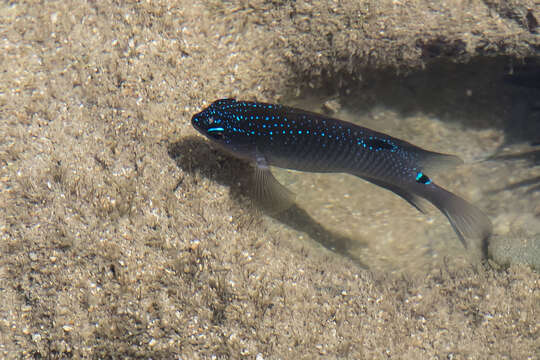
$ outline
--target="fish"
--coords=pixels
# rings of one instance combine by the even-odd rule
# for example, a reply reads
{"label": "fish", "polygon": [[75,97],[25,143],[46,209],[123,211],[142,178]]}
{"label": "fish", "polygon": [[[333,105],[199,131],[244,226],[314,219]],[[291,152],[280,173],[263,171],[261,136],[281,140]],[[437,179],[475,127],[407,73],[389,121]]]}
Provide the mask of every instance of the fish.
{"label": "fish", "polygon": [[492,233],[492,224],[488,217],[479,209],[465,200],[439,186],[429,177],[429,173],[448,169],[464,162],[457,156],[428,151],[403,140],[352,123],[311,112],[283,105],[250,101],[242,101],[230,98],[217,100],[192,116],[192,126],[219,148],[238,158],[248,161],[254,166],[255,197],[265,206],[276,211],[283,211],[294,204],[294,194],[280,183],[272,174],[270,166],[307,172],[328,173],[348,173],[390,191],[399,196],[423,213],[427,211],[426,200],[440,210],[446,217],[463,245],[467,247],[466,237],[486,240]]}

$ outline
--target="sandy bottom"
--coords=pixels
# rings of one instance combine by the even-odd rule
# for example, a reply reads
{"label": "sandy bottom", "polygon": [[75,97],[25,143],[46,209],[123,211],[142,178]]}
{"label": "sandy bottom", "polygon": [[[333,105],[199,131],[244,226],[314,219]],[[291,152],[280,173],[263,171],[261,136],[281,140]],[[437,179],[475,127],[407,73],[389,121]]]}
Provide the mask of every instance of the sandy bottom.
{"label": "sandy bottom", "polygon": [[[520,265],[500,267],[478,262],[477,254],[462,247],[445,218],[435,210],[424,216],[394,195],[351,176],[278,172],[284,183],[297,194],[297,207],[272,218],[252,205],[249,195],[250,166],[217,150],[190,126],[191,116],[216,98],[230,97],[283,103],[307,87],[316,92],[344,92],[357,85],[363,89],[348,100],[332,115],[392,134],[428,149],[460,155],[467,163],[450,172],[430,175],[440,184],[477,205],[493,220],[495,237],[508,243],[538,236],[539,219],[538,165],[521,156],[478,162],[493,154],[522,153],[528,141],[539,140],[538,117],[525,117],[540,97],[528,73],[518,76],[519,58],[537,50],[537,35],[526,25],[539,17],[526,0],[495,6],[493,1],[442,1],[293,1],[66,1],[0,2],[0,314],[0,358],[13,359],[495,359],[540,359],[540,276],[532,268]],[[500,89],[512,63],[516,90]],[[322,112],[313,101],[292,104]],[[419,70],[408,79],[395,73],[412,68]],[[500,53],[514,58],[492,58]]]}

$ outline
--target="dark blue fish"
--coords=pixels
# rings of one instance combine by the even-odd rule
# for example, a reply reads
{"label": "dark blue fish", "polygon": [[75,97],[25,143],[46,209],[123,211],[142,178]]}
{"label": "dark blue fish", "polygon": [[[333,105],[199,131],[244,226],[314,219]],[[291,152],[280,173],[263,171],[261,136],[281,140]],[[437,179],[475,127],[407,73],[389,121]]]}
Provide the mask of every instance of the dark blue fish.
{"label": "dark blue fish", "polygon": [[279,204],[282,211],[293,203],[292,193],[282,186],[270,172],[269,166],[312,172],[340,172],[352,174],[395,193],[424,213],[424,205],[420,199],[426,199],[438,208],[449,220],[460,239],[465,246],[465,237],[486,239],[491,233],[491,222],[480,210],[459,197],[436,185],[426,174],[430,171],[460,164],[461,160],[454,156],[427,151],[402,140],[347,122],[327,117],[322,115],[280,105],[255,102],[239,101],[232,99],[223,99],[216,101],[192,118],[192,125],[200,132],[222,148],[237,157],[248,160],[255,165],[256,187],[257,197],[265,203]]}

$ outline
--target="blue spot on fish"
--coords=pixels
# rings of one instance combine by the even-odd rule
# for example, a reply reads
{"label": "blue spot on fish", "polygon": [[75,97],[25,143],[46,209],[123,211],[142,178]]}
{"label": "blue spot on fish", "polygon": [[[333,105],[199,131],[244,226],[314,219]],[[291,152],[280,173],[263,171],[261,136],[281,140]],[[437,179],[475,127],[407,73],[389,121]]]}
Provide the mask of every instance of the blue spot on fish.
{"label": "blue spot on fish", "polygon": [[428,185],[431,183],[431,180],[425,175],[421,172],[418,172],[416,177],[416,181],[419,183],[425,184]]}

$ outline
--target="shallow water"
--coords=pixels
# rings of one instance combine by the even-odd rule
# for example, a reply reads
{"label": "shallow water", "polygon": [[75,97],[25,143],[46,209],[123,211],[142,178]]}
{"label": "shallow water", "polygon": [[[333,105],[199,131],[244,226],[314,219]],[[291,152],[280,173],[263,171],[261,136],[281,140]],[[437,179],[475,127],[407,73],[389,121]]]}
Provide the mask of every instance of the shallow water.
{"label": "shallow water", "polygon": [[[280,217],[288,221],[275,221],[274,225],[313,246],[323,246],[339,256],[349,256],[369,269],[393,272],[422,273],[441,266],[441,262],[450,262],[462,268],[481,259],[481,245],[478,240],[471,239],[469,249],[464,248],[445,217],[434,206],[428,214],[423,214],[392,193],[348,174],[318,174],[274,169],[275,176],[297,195],[296,204],[311,217],[311,229],[296,225],[294,210]],[[500,126],[478,126],[458,117],[455,121],[442,120],[438,113],[428,114],[417,111],[413,114],[404,114],[385,105],[378,105],[368,110],[346,106],[331,115],[405,140],[429,150],[457,155],[466,163],[445,173],[429,174],[439,185],[473,203],[488,215],[494,226],[493,238],[504,238],[503,241],[514,241],[518,238],[540,239],[540,166],[530,157],[538,151],[525,138],[509,141],[510,136],[505,125],[505,114],[491,122]],[[293,104],[307,110],[321,112],[321,100],[312,98]],[[319,237],[322,228],[326,235]]]}

